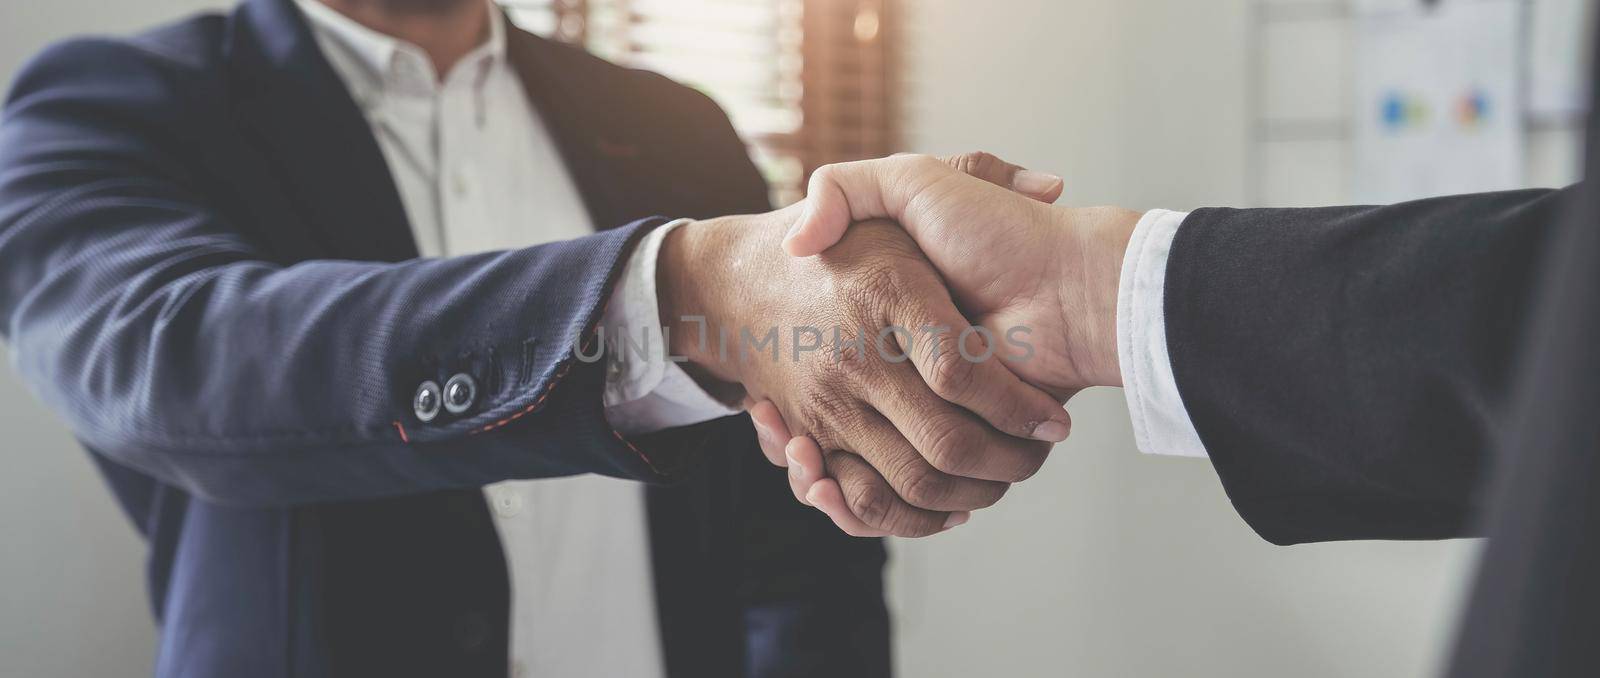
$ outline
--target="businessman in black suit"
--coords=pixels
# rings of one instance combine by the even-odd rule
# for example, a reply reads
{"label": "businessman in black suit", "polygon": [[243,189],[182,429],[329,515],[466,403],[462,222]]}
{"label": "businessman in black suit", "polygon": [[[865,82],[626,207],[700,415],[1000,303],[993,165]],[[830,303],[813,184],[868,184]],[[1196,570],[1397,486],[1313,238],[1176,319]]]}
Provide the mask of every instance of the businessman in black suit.
{"label": "businessman in black suit", "polygon": [[[1481,535],[1490,536],[1450,676],[1592,676],[1600,666],[1600,482],[1600,365],[1596,365],[1600,282],[1600,190],[1587,181],[1567,188],[1442,197],[1388,206],[1138,213],[1118,208],[1067,209],[1028,202],[926,157],[901,157],[824,167],[810,185],[811,209],[784,242],[791,255],[824,251],[855,220],[890,217],[909,231],[945,277],[963,310],[994,332],[1021,323],[1044,336],[1038,355],[1008,363],[1020,376],[1063,399],[1090,385],[1125,386],[1138,444],[1145,452],[1209,457],[1239,514],[1264,538],[1280,545],[1346,539],[1432,539]],[[769,407],[752,409],[764,439],[770,460],[790,467],[792,490],[853,535],[884,535],[872,514],[894,494],[840,453],[823,450]],[[990,157],[970,173],[1006,185],[1018,169]],[[1600,168],[1599,121],[1590,107],[1588,169]]]}

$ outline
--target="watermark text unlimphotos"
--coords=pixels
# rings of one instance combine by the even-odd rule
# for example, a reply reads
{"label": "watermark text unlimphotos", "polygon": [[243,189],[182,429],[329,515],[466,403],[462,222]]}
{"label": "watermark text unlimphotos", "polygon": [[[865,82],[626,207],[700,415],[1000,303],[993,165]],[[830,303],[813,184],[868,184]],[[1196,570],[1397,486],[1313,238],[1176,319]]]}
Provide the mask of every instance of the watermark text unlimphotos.
{"label": "watermark text unlimphotos", "polygon": [[[1032,328],[1020,325],[1007,328],[998,338],[993,330],[982,326],[968,326],[956,332],[949,326],[926,325],[913,329],[891,324],[874,332],[863,327],[851,328],[836,326],[826,329],[808,325],[725,328],[711,328],[704,316],[689,315],[680,317],[680,323],[697,327],[697,347],[699,355],[710,356],[715,342],[715,361],[786,360],[798,362],[809,354],[825,352],[835,361],[862,360],[873,353],[886,362],[897,363],[907,361],[914,352],[932,347],[934,356],[946,350],[945,342],[951,341],[963,359],[976,364],[997,358],[1012,362],[1026,362],[1035,356],[1035,348],[1028,340]],[[600,326],[595,342],[577,342],[572,351],[581,362],[594,363],[608,356],[619,362],[665,358],[674,362],[689,362],[688,356],[670,354],[672,328],[647,326],[612,332],[608,337],[605,326]],[[782,339],[787,339],[787,350],[782,350]]]}

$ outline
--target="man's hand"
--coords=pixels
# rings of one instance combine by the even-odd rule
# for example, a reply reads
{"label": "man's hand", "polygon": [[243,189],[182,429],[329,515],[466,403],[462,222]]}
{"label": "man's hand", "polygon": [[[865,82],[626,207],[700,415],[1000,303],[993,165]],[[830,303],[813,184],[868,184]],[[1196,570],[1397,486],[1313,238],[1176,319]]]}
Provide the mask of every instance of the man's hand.
{"label": "man's hand", "polygon": [[[894,218],[909,232],[946,280],[956,302],[974,322],[995,331],[1026,326],[1038,351],[1028,359],[1006,362],[1011,371],[1063,401],[1090,385],[1121,385],[1115,338],[1117,290],[1122,258],[1139,214],[1118,208],[1067,209],[1045,205],[1000,187],[1017,185],[1019,169],[987,154],[978,153],[945,160],[909,155],[823,167],[813,175],[804,213],[782,245],[791,255],[805,257],[827,250],[856,220]],[[828,463],[813,440],[790,430],[779,410],[758,402],[750,411],[767,455],[774,463],[789,466],[791,486],[797,498],[826,512],[846,533],[875,537],[883,533],[859,519],[839,497],[842,488],[873,481]]]}
{"label": "man's hand", "polygon": [[[971,361],[963,356],[954,341],[968,325],[931,266],[902,228],[885,222],[860,223],[822,256],[796,259],[782,254],[779,240],[799,215],[793,208],[763,215],[720,218],[683,225],[666,237],[659,259],[658,292],[663,317],[670,325],[672,354],[688,357],[686,368],[699,379],[744,389],[750,399],[770,399],[794,432],[810,437],[842,480],[840,498],[864,526],[882,533],[910,536],[933,534],[965,519],[963,512],[995,503],[1011,483],[1031,476],[1043,462],[1050,444],[1066,437],[1069,424],[1065,411],[1049,395],[1023,383],[997,360]],[[944,327],[942,342],[925,330]]]}
{"label": "man's hand", "polygon": [[1122,256],[1139,214],[1115,207],[1062,208],[1027,199],[1001,187],[1017,168],[984,153],[974,153],[943,160],[928,156],[908,155],[825,166],[814,173],[808,189],[807,209],[785,239],[784,249],[793,256],[812,256],[829,248],[856,220],[893,219],[903,226],[945,279],[957,304],[973,319],[990,328],[1031,327],[1041,351],[1032,359],[1007,363],[1021,377],[1063,399],[1089,385],[1121,385],[1115,346],[1115,311]]}

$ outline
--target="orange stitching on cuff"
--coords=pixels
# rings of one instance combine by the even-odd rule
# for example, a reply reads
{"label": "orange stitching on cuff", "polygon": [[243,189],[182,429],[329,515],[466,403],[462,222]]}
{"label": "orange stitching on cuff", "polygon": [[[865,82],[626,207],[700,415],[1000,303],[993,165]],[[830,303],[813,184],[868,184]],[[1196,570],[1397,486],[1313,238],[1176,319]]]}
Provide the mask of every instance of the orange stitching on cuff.
{"label": "orange stitching on cuff", "polygon": [[546,388],[534,402],[525,408],[503,419],[486,425],[470,432],[470,434],[484,433],[504,426],[538,409],[544,402],[552,390],[566,374],[572,364],[568,363],[552,378]]}
{"label": "orange stitching on cuff", "polygon": [[[572,366],[570,359],[553,377],[545,389],[534,402],[522,410],[500,420],[470,431],[468,435],[484,433],[503,427],[535,411],[541,407],[554,388],[566,375]],[[638,456],[652,472],[660,476],[666,476],[653,462],[647,455],[619,432],[612,428],[611,433],[615,438]],[[581,350],[587,351],[590,342],[586,341]],[[404,432],[402,428],[401,433],[404,438]],[[400,426],[397,420],[396,427]]]}
{"label": "orange stitching on cuff", "polygon": [[409,444],[409,439],[401,421],[396,420],[392,422],[394,427],[398,432],[403,443]]}
{"label": "orange stitching on cuff", "polygon": [[[554,388],[566,375],[572,367],[572,360],[570,356],[550,381],[545,389],[533,403],[524,409],[496,422],[491,423],[469,432],[469,435],[488,432],[504,426],[538,409],[543,403]],[[590,328],[588,337],[579,349],[586,353],[594,338],[594,328]]]}
{"label": "orange stitching on cuff", "polygon": [[[484,433],[503,427],[520,418],[537,410],[544,402],[551,392],[567,374],[573,363],[573,357],[569,356],[537,399],[527,407],[503,419],[470,431],[468,435]],[[608,289],[603,301],[591,317],[591,323],[585,333],[585,339],[580,345],[580,351],[586,352],[597,338],[596,329],[602,322],[604,315],[612,300],[612,290]],[[612,429],[613,436],[639,457],[651,471],[659,476],[665,476],[645,453],[624,437],[620,432]],[[630,238],[630,242],[638,243],[640,236],[636,235]],[[616,279],[611,279],[605,287],[610,288]],[[622,270],[620,265],[616,271]]]}

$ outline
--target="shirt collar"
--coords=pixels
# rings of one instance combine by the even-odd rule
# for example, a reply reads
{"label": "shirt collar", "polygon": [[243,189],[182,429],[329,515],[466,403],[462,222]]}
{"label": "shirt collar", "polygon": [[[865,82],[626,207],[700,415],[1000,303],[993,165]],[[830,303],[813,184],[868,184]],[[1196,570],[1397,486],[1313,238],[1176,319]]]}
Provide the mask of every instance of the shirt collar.
{"label": "shirt collar", "polygon": [[[440,80],[423,50],[413,44],[379,32],[361,24],[317,0],[294,0],[322,43],[344,51],[373,79],[388,86],[404,86],[408,80],[420,81],[409,83],[431,91]],[[506,50],[505,18],[497,6],[490,2],[489,33],[485,42],[464,56],[445,77],[455,77],[458,72],[473,72],[475,84],[482,81],[482,76],[495,63],[504,59]]]}

